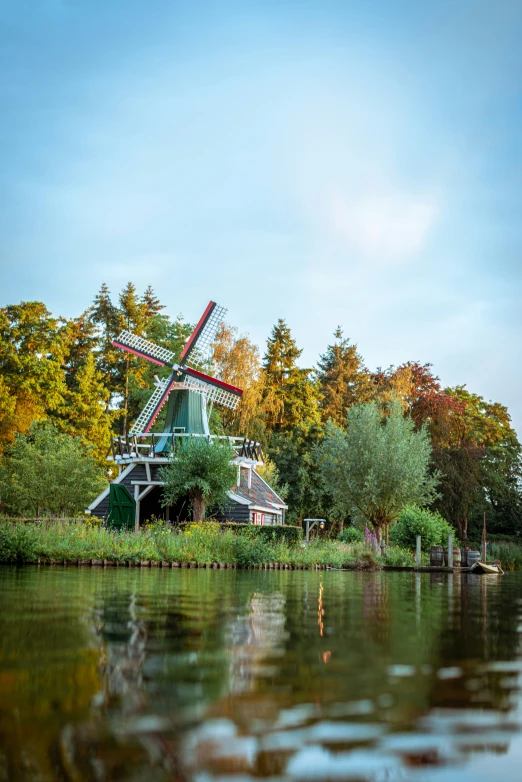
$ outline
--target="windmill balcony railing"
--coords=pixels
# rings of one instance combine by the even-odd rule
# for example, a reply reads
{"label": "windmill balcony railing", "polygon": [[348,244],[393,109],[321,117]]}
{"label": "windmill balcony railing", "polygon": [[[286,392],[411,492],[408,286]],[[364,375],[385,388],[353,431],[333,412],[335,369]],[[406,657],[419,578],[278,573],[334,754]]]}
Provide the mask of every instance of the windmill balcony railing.
{"label": "windmill balcony railing", "polygon": [[228,441],[231,445],[237,459],[254,462],[258,464],[263,464],[262,448],[260,444],[247,438],[217,435],[189,434],[182,431],[161,433],[144,433],[125,436],[113,437],[107,455],[107,459],[117,462],[130,462],[135,460],[152,459],[161,459],[166,460],[175,456],[176,451],[180,448],[190,439],[200,438],[212,441]]}

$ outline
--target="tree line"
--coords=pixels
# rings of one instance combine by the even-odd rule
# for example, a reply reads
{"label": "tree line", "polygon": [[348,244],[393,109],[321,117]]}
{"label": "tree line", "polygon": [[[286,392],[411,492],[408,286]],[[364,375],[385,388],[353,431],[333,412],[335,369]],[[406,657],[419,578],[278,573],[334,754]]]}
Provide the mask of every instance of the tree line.
{"label": "tree line", "polygon": [[[425,432],[430,448],[430,470],[437,483],[430,496],[431,505],[456,526],[461,538],[476,530],[486,510],[491,530],[508,534],[519,533],[522,518],[521,449],[506,407],[475,394],[462,385],[446,389],[427,362],[409,361],[397,367],[369,370],[355,343],[338,328],[314,367],[302,368],[298,363],[302,353],[284,319],[279,319],[272,329],[263,351],[232,327],[224,323],[216,338],[210,361],[213,373],[245,391],[237,410],[212,408],[211,431],[242,436],[261,441],[267,460],[263,476],[285,496],[289,506],[288,521],[294,522],[310,514],[341,522],[351,517],[352,510],[336,501],[335,478],[325,482],[325,468],[318,456],[339,432],[347,434],[349,415],[361,418],[361,405],[380,410],[384,420],[398,404],[401,416],[411,422],[412,432]],[[171,319],[150,286],[142,294],[129,282],[115,298],[104,283],[90,307],[77,318],[56,317],[40,302],[27,302],[0,308],[0,457],[6,470],[16,448],[43,427],[74,438],[106,476],[108,465],[105,459],[113,434],[126,434],[151,393],[155,375],[163,376],[168,371],[115,348],[111,342],[124,328],[171,350],[177,358],[193,326],[180,316]]]}

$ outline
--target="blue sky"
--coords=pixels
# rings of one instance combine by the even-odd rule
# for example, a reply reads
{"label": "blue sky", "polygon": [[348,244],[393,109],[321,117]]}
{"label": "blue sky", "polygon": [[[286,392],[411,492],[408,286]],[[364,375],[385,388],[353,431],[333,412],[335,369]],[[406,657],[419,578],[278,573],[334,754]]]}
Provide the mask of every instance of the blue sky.
{"label": "blue sky", "polygon": [[312,365],[339,323],[356,343],[371,369],[410,360],[430,361],[446,386],[464,382],[471,390],[508,405],[520,435],[522,431],[521,253],[522,249],[522,3],[502,1],[374,2],[207,2],[84,0],[3,0],[0,31],[0,177],[0,305],[35,299],[44,301],[55,314],[76,315],[89,305],[104,280],[115,294],[131,279],[141,290],[151,283],[170,312],[194,321],[211,297],[229,308],[229,320],[262,346],[276,318],[285,317],[303,351],[303,364]]}

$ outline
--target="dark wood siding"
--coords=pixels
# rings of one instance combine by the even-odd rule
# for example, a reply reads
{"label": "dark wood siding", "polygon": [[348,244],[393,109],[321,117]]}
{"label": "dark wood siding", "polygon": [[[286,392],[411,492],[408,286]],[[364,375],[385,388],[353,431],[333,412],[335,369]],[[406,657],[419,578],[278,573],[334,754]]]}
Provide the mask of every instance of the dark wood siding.
{"label": "dark wood siding", "polygon": [[222,522],[229,521],[237,523],[249,523],[250,519],[249,506],[244,504],[232,502],[222,511],[218,511],[214,514],[212,514],[215,519]]}
{"label": "dark wood siding", "polygon": [[91,512],[91,514],[96,516],[104,520],[107,518],[109,510],[109,493],[108,495],[102,499]]}

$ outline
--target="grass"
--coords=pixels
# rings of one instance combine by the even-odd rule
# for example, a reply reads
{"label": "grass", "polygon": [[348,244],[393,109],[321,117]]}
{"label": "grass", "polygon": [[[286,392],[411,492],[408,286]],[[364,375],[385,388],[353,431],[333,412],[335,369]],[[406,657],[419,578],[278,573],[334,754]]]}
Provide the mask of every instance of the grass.
{"label": "grass", "polygon": [[291,544],[283,540],[275,541],[259,538],[253,529],[251,535],[244,533],[237,535],[229,529],[223,531],[215,524],[197,524],[180,531],[158,523],[138,532],[117,532],[80,521],[57,521],[18,523],[0,520],[0,563],[68,562],[73,563],[95,560],[106,560],[119,563],[159,562],[208,565],[216,563],[241,567],[262,566],[276,564],[307,568],[325,567],[360,569],[378,569],[382,564],[373,551],[363,543],[345,544],[341,542],[317,539],[307,546],[301,543]]}
{"label": "grass", "polygon": [[[389,546],[383,558],[363,542],[344,543],[340,541],[317,538],[307,545],[257,535],[257,528],[243,530],[238,535],[231,529],[221,529],[219,525],[210,523],[190,525],[179,531],[163,524],[154,524],[136,533],[111,531],[97,524],[83,520],[55,520],[20,522],[0,519],[0,563],[68,562],[72,563],[105,560],[122,564],[138,564],[142,562],[211,565],[215,563],[238,567],[269,566],[275,564],[300,568],[328,567],[350,569],[378,569],[383,566],[394,567],[415,566],[414,551],[396,546]],[[522,570],[522,547],[514,543],[494,542],[488,548],[488,560],[500,559],[504,570]],[[429,552],[423,552],[422,565],[429,564]]]}

